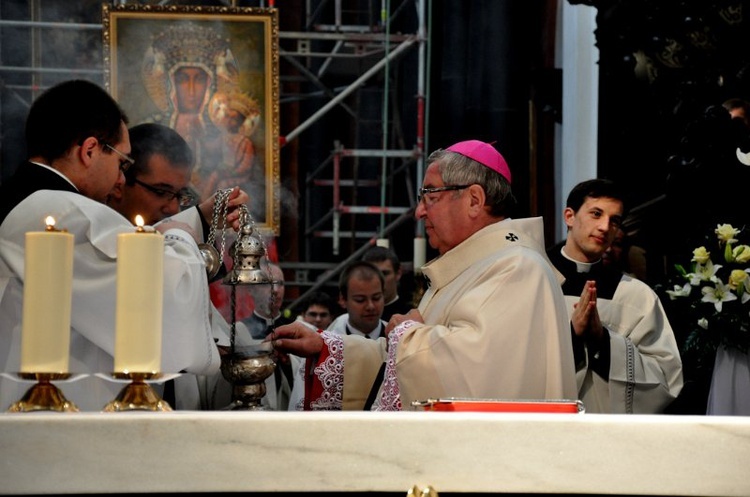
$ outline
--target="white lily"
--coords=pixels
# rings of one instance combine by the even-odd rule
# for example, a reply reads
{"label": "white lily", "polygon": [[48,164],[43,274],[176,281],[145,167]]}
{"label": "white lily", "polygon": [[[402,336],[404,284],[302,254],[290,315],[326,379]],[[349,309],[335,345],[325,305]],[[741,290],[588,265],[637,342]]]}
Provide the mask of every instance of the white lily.
{"label": "white lily", "polygon": [[[744,287],[744,291],[742,292],[741,299],[741,303],[744,304],[749,300],[750,300],[750,277],[743,279]],[[750,274],[750,268],[743,270],[747,273]]]}
{"label": "white lily", "polygon": [[690,294],[692,287],[690,283],[686,283],[684,286],[680,287],[679,285],[674,285],[674,290],[667,290],[666,293],[670,296],[670,300],[674,300],[680,297],[686,297]]}
{"label": "white lily", "polygon": [[690,273],[686,276],[690,279],[690,284],[694,286],[699,286],[701,281],[710,281],[715,283],[719,281],[715,275],[722,265],[714,265],[710,260],[705,264],[696,264],[694,273]]}
{"label": "white lily", "polygon": [[701,290],[703,294],[702,302],[711,303],[713,304],[717,312],[721,312],[723,302],[727,302],[737,300],[737,296],[725,285],[718,280],[715,287],[707,286],[703,287]]}

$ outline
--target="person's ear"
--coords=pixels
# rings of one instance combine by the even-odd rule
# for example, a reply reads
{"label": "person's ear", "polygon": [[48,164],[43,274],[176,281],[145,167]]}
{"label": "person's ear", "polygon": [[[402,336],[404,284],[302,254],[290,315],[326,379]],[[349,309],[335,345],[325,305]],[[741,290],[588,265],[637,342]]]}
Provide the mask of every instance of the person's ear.
{"label": "person's ear", "polygon": [[99,148],[100,143],[98,139],[92,136],[85,139],[82,143],[78,150],[78,159],[87,166],[92,163],[97,153],[101,152]]}
{"label": "person's ear", "polygon": [[340,306],[342,309],[346,310],[346,300],[341,293],[339,293],[338,302]]}
{"label": "person's ear", "polygon": [[563,215],[566,226],[570,229],[572,227],[576,213],[575,212],[572,208],[568,207],[566,207],[563,212]]}
{"label": "person's ear", "polygon": [[470,209],[473,211],[480,212],[485,208],[486,196],[484,189],[478,184],[474,184],[467,188],[467,194],[470,200]]}

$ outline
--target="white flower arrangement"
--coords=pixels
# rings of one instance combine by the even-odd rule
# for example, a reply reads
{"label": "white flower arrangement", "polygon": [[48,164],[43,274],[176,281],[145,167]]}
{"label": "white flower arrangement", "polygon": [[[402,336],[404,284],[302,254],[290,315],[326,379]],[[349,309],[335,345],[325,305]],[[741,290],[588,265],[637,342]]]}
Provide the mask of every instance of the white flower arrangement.
{"label": "white flower arrangement", "polygon": [[691,327],[685,345],[686,349],[702,347],[707,344],[714,347],[721,345],[747,352],[750,345],[750,269],[750,246],[738,242],[741,231],[728,224],[719,224],[715,230],[715,250],[702,246],[693,250],[691,273],[681,265],[676,263],[677,280],[672,289],[666,291],[670,299],[677,305],[682,316]]}

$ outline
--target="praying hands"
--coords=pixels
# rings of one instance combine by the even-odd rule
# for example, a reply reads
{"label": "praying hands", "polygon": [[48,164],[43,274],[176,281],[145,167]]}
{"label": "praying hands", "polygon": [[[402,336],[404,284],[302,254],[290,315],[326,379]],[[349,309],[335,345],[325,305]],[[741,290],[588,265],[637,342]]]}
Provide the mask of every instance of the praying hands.
{"label": "praying hands", "polygon": [[596,282],[589,280],[585,284],[579,300],[574,306],[573,312],[571,316],[571,324],[576,335],[588,340],[597,340],[602,337],[604,330],[600,320],[597,308],[597,297]]}

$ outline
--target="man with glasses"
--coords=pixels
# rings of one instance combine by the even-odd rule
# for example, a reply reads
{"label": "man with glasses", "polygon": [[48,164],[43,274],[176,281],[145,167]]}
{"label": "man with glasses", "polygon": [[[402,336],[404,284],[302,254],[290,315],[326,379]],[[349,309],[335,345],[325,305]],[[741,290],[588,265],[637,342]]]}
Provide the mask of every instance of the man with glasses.
{"label": "man with glasses", "polygon": [[[131,151],[129,155],[125,155],[114,149],[123,159],[123,164],[129,161],[129,166],[124,172],[124,182],[117,182],[107,198],[107,203],[133,223],[137,214],[143,216],[146,224],[154,225],[168,218],[185,223],[191,227],[193,236],[203,243],[208,234],[213,213],[215,195],[195,206],[196,199],[190,187],[190,180],[194,165],[194,156],[188,144],[182,136],[170,127],[154,123],[145,123],[129,128]],[[165,399],[178,409],[217,407],[200,400],[206,398],[206,392],[200,390],[205,379],[191,375],[182,375],[175,380],[167,383]],[[219,345],[229,345],[229,325],[212,304],[211,323],[214,337]],[[248,201],[248,194],[236,187],[229,196],[227,222],[230,224],[237,221],[236,207]],[[219,273],[214,279],[222,278],[224,273]]]}
{"label": "man with glasses", "polygon": [[[130,166],[124,173],[125,183],[117,183],[108,197],[107,203],[131,221],[139,214],[144,217],[146,224],[154,224],[166,218],[177,214],[196,204],[197,198],[191,188],[190,181],[194,164],[194,156],[188,144],[175,130],[163,125],[152,123],[146,123],[129,128],[131,151],[129,159],[133,161]],[[173,218],[190,224],[200,222],[204,236],[208,234],[209,223],[213,216],[214,194],[190,212]],[[248,202],[248,194],[236,187],[230,196],[229,203],[230,210]],[[228,218],[230,223],[236,220],[237,213],[233,212]]]}
{"label": "man with glasses", "polygon": [[125,182],[115,184],[106,202],[133,223],[136,215],[142,215],[146,224],[153,225],[165,218],[179,213],[182,208],[192,206],[194,197],[189,189],[190,176],[193,165],[193,154],[185,140],[175,131],[163,125],[148,123],[129,128],[131,147],[130,157],[133,162],[124,173]]}
{"label": "man with glasses", "polygon": [[125,174],[129,168],[135,163],[135,160],[130,156],[121,152],[111,145],[106,143],[102,145],[116,154],[120,157],[120,170]]}
{"label": "man with glasses", "polygon": [[[410,410],[413,402],[449,397],[511,399],[575,399],[577,394],[568,316],[558,274],[545,256],[542,218],[510,219],[515,202],[510,186],[511,176],[507,163],[492,145],[471,139],[430,154],[415,216],[424,222],[430,245],[440,254],[422,268],[430,284],[417,309],[391,317],[386,330],[387,336],[376,341],[328,332],[317,333],[298,323],[276,328],[275,350],[308,358],[304,406],[308,409],[361,409],[368,404],[371,390],[377,392],[372,410]],[[385,370],[381,385],[373,384],[378,368]]]}
{"label": "man with glasses", "polygon": [[[109,193],[125,181],[122,171],[132,165],[130,140],[125,113],[105,90],[90,81],[72,80],[55,85],[41,94],[32,104],[26,122],[26,139],[29,162],[20,165],[13,176],[0,185],[0,348],[0,370],[8,372],[20,371],[21,318],[23,303],[25,233],[44,230],[44,217],[53,216],[57,227],[74,235],[70,360],[70,373],[87,373],[85,378],[61,385],[64,395],[82,410],[98,411],[116,397],[123,385],[94,376],[114,372],[114,336],[118,254],[117,239],[119,234],[135,233],[132,223],[105,204]],[[163,353],[160,370],[165,373],[189,372],[199,374],[210,374],[219,371],[219,355],[211,332],[208,288],[205,265],[190,227],[185,223],[171,221],[154,226],[164,235]],[[18,400],[28,386],[3,377],[0,381],[0,410]]]}

